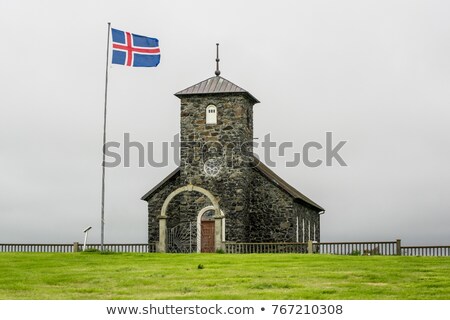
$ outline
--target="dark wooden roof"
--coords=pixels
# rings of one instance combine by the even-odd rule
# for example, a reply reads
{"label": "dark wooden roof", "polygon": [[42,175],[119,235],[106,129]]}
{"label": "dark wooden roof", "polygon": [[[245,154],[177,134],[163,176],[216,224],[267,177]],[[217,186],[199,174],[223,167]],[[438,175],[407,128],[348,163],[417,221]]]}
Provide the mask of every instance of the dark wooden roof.
{"label": "dark wooden roof", "polygon": [[180,168],[178,167],[177,169],[172,172],[164,179],[153,188],[149,191],[143,196],[142,195],[141,200],[147,201],[153,193],[167,182],[173,177],[179,173],[180,172]]}
{"label": "dark wooden roof", "polygon": [[243,93],[247,95],[254,103],[260,103],[257,99],[247,91],[224,78],[219,76],[214,76],[178,92],[174,95],[180,98],[183,96],[192,95],[210,94],[231,93]]}
{"label": "dark wooden roof", "polygon": [[[307,197],[296,189],[290,185],[255,157],[255,170],[259,171],[259,172],[294,198],[300,201],[305,203],[319,211],[325,211],[325,209]],[[178,174],[179,174],[181,168],[177,168],[164,179],[142,197],[141,200],[148,201],[152,194]]]}
{"label": "dark wooden roof", "polygon": [[256,164],[255,168],[265,176],[271,181],[289,194],[296,199],[306,203],[316,209],[320,211],[325,211],[325,209],[304,195],[296,189],[290,185],[265,165],[262,162],[255,158]]}

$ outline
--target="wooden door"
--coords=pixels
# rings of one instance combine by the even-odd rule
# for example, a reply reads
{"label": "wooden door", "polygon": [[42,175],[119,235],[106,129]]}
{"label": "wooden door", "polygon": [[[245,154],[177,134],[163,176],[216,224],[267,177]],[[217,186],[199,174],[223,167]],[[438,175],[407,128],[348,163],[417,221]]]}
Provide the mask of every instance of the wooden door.
{"label": "wooden door", "polygon": [[215,252],[214,242],[215,230],[215,221],[202,221],[201,224],[201,252]]}

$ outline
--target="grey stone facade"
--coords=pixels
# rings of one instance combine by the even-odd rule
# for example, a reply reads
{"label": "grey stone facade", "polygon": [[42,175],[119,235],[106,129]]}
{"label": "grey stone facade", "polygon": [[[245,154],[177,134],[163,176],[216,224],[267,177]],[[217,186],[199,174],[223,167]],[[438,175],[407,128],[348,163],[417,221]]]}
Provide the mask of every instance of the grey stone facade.
{"label": "grey stone facade", "polygon": [[[249,178],[252,169],[248,159],[240,151],[240,147],[244,142],[252,141],[252,103],[242,94],[217,94],[213,95],[189,96],[181,99],[181,157],[180,175],[182,181],[203,187],[211,192],[219,199],[222,210],[227,212],[226,217],[226,223],[234,226],[228,234],[228,239],[234,241],[248,241],[248,231],[249,193],[245,191],[250,189],[250,182]],[[185,194],[186,202],[182,204],[181,212],[190,212],[196,217],[198,210],[198,203],[202,203],[197,194]],[[221,168],[219,174],[214,177],[207,176],[204,170],[204,162],[216,158]],[[207,105],[215,105],[217,109],[217,124],[213,125],[206,124],[205,117],[205,109]]]}
{"label": "grey stone facade", "polygon": [[[177,94],[181,101],[181,109],[180,138],[181,142],[180,159],[180,167],[154,188],[147,193],[142,199],[148,202],[148,242],[158,242],[159,229],[158,218],[163,204],[168,195],[178,188],[190,184],[206,189],[215,196],[225,217],[225,233],[226,241],[243,242],[289,242],[313,240],[320,241],[320,213],[325,210],[289,185],[268,168],[253,157],[252,143],[253,139],[253,105],[258,101],[246,91],[220,77],[216,77],[204,81]],[[167,210],[167,229],[172,228],[180,223],[191,222],[193,226],[190,231],[195,239],[197,232],[196,223],[200,210],[212,204],[204,195],[194,192],[184,192],[174,197]],[[217,109],[217,124],[206,124],[205,111],[208,105],[214,105]],[[205,163],[211,163],[219,170],[213,177],[205,171]],[[206,87],[212,80],[217,82],[214,90]],[[217,89],[222,84],[223,90]]]}
{"label": "grey stone facade", "polygon": [[297,242],[297,231],[299,243],[310,240],[316,241],[320,241],[320,215],[318,209],[293,197],[269,178],[257,170],[255,170],[252,180],[250,214],[250,236],[251,242]]}

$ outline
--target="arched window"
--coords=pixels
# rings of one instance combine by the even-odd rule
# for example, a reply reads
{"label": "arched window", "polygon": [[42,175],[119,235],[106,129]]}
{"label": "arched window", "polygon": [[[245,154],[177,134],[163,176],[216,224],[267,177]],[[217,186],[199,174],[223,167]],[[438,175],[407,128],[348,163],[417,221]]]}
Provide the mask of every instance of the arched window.
{"label": "arched window", "polygon": [[206,109],[206,124],[217,124],[217,110],[216,106],[212,105],[208,105]]}

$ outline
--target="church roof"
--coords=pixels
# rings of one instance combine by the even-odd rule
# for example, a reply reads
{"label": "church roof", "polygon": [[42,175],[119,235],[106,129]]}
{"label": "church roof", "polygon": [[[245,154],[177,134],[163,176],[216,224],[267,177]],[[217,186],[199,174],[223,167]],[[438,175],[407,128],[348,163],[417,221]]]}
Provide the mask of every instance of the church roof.
{"label": "church roof", "polygon": [[278,186],[289,194],[296,199],[300,200],[321,211],[325,211],[325,209],[310,199],[306,196],[290,185],[260,161],[255,158],[256,163],[257,163],[255,168],[261,173]]}
{"label": "church roof", "polygon": [[161,181],[154,187],[143,196],[142,195],[141,200],[147,201],[154,192],[169,181],[176,175],[180,172],[180,168],[179,167],[172,172],[165,178]]}
{"label": "church roof", "polygon": [[259,103],[259,100],[258,100],[246,90],[236,85],[230,81],[220,76],[214,76],[178,92],[174,95],[180,98],[183,96],[192,95],[210,94],[231,93],[243,93],[247,95],[254,103]]}
{"label": "church roof", "polygon": [[[290,185],[255,157],[254,159],[256,164],[255,169],[294,198],[299,200],[307,204],[320,211],[325,211],[325,209],[310,199],[306,196]],[[151,195],[177,175],[180,171],[180,168],[177,168],[164,179],[142,197],[141,200],[147,201],[151,196]]]}

